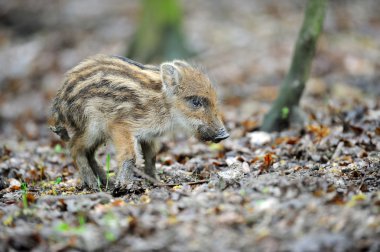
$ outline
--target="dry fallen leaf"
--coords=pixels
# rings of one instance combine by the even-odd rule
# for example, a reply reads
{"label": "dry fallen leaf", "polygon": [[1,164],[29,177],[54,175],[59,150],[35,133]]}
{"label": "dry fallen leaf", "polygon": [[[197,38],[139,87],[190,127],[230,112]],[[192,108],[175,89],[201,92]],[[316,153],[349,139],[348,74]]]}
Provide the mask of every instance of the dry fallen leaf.
{"label": "dry fallen leaf", "polygon": [[245,132],[249,132],[256,128],[258,125],[256,121],[250,120],[246,120],[241,123],[244,128]]}
{"label": "dry fallen leaf", "polygon": [[264,172],[268,171],[273,162],[273,153],[267,153],[263,158],[263,163],[260,168],[258,173],[259,175],[263,173]]}
{"label": "dry fallen leaf", "polygon": [[375,130],[376,135],[380,136],[380,127],[377,127]]}
{"label": "dry fallen leaf", "polygon": [[306,130],[314,135],[318,141],[324,138],[330,134],[330,130],[327,126],[321,125],[308,125],[307,127],[306,125]]}
{"label": "dry fallen leaf", "polygon": [[21,189],[21,185],[20,181],[16,180],[18,179],[11,178],[7,181],[9,182],[9,186],[8,189],[12,191],[16,191]]}
{"label": "dry fallen leaf", "polygon": [[36,199],[33,193],[28,192],[26,195],[26,200],[27,198],[28,203],[34,203]]}
{"label": "dry fallen leaf", "polygon": [[288,144],[293,145],[299,142],[300,138],[298,137],[290,137],[286,136],[284,137],[280,137],[275,139],[274,143],[277,145],[284,143]]}

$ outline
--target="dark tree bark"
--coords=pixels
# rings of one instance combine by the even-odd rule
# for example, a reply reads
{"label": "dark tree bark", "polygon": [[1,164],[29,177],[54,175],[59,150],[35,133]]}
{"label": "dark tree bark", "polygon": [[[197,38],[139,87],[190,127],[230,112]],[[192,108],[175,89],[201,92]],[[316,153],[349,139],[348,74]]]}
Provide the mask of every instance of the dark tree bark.
{"label": "dark tree bark", "polygon": [[133,38],[127,54],[128,57],[144,62],[160,61],[165,60],[170,60],[176,58],[185,58],[192,55],[186,46],[184,35],[182,31],[182,13],[180,5],[177,0],[143,0],[143,6],[142,15],[139,22],[139,26]]}
{"label": "dark tree bark", "polygon": [[312,61],[315,53],[317,41],[322,28],[326,9],[326,0],[309,0],[305,11],[303,24],[299,33],[295,49],[293,55],[291,66],[285,79],[280,88],[279,94],[271,109],[264,118],[261,129],[265,131],[278,131],[287,128],[294,119],[299,117],[299,102],[308,79]]}

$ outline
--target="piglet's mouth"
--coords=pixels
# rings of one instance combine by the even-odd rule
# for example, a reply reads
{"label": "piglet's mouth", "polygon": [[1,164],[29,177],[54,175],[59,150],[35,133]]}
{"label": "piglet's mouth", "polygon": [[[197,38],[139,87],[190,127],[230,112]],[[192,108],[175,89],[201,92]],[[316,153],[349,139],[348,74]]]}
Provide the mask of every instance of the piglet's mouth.
{"label": "piglet's mouth", "polygon": [[226,132],[225,134],[215,137],[212,141],[212,142],[217,143],[218,143],[223,140],[227,139],[230,135]]}
{"label": "piglet's mouth", "polygon": [[230,136],[224,128],[219,129],[217,132],[204,130],[205,129],[200,128],[199,136],[201,136],[198,138],[202,141],[211,141],[215,143],[218,143],[223,140],[228,138]]}

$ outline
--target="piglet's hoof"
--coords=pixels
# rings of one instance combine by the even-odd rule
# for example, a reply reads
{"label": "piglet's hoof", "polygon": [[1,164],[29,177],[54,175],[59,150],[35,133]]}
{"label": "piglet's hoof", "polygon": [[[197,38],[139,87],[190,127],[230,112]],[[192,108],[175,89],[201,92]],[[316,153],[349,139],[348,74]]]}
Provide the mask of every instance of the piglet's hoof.
{"label": "piglet's hoof", "polygon": [[120,181],[116,181],[114,185],[114,187],[112,191],[112,195],[115,197],[121,196],[127,194],[128,192],[128,183],[123,183]]}
{"label": "piglet's hoof", "polygon": [[115,187],[112,191],[112,196],[115,197],[119,197],[124,195],[128,193],[128,189],[126,187],[122,187],[116,186]]}
{"label": "piglet's hoof", "polygon": [[128,193],[134,193],[136,194],[143,193],[145,189],[142,185],[140,180],[135,180],[126,184],[116,183],[115,187],[112,192],[112,195],[115,197],[124,195]]}
{"label": "piglet's hoof", "polygon": [[86,177],[80,181],[80,183],[76,186],[78,190],[81,190],[86,189],[92,191],[97,191],[101,190],[99,189],[100,187],[95,177],[96,176],[88,176]]}

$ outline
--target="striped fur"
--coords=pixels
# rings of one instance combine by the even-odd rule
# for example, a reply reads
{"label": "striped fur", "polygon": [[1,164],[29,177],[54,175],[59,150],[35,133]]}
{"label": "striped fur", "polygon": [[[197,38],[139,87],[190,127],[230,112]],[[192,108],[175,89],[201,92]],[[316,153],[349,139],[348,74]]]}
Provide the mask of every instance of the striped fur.
{"label": "striped fur", "polygon": [[[97,178],[104,184],[106,179],[105,173],[97,164],[94,155],[98,146],[110,139],[114,144],[118,155],[119,169],[117,177],[117,186],[125,186],[131,176],[136,159],[135,144],[139,143],[141,147],[145,161],[145,172],[151,176],[155,176],[155,138],[179,126],[184,127],[201,139],[218,141],[228,135],[225,130],[216,105],[217,101],[215,90],[205,74],[183,61],[164,62],[160,67],[148,65],[144,65],[129,59],[117,56],[98,55],[83,61],[68,72],[65,77],[64,82],[53,102],[51,129],[63,139],[69,141],[70,150],[74,160],[79,169],[83,184],[91,188],[97,188]],[[68,132],[72,133],[70,138]]]}

